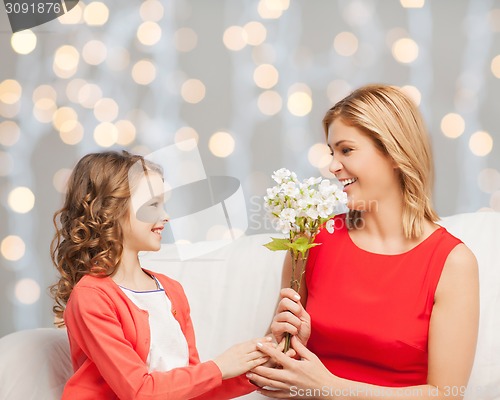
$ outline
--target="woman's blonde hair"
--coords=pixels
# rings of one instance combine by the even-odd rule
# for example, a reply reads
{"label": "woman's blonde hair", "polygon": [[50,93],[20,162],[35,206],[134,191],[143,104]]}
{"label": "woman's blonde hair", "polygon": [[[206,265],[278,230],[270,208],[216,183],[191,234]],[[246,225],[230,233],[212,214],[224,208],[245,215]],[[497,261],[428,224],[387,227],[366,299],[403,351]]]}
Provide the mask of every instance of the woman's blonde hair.
{"label": "woman's blonde hair", "polygon": [[[396,163],[400,174],[401,189],[403,193],[403,225],[404,233],[407,238],[419,238],[423,233],[425,219],[434,222],[439,219],[431,204],[431,195],[434,176],[432,156],[429,138],[420,112],[415,104],[400,90],[394,87],[385,85],[367,85],[356,90],[339,102],[327,112],[323,120],[323,127],[327,137],[329,127],[334,120],[339,119],[345,124],[357,128],[371,138],[379,149]],[[361,215],[361,211],[351,210],[348,215],[347,221],[349,228],[355,228],[358,224]]]}
{"label": "woman's blonde hair", "polygon": [[[104,277],[112,275],[120,263],[123,249],[122,241],[123,237],[120,221],[128,215],[131,193],[134,183],[129,180],[140,178],[139,172],[146,174],[151,170],[161,173],[160,168],[138,155],[133,155],[125,151],[121,153],[110,151],[85,155],[76,165],[68,181],[67,190],[63,207],[55,213],[53,220],[56,232],[51,244],[51,258],[60,275],[58,282],[50,287],[50,292],[55,301],[53,311],[59,326],[65,325],[62,320],[64,310],[72,290],[79,280],[87,274]],[[138,163],[143,166],[137,170]],[[134,174],[128,173],[135,170]]]}

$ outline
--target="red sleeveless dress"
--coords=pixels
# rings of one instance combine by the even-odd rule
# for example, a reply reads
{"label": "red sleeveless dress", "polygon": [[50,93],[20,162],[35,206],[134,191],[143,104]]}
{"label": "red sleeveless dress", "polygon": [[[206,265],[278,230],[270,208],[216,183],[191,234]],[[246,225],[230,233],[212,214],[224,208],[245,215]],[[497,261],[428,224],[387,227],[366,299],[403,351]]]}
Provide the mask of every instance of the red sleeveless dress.
{"label": "red sleeveless dress", "polygon": [[426,384],[428,368],[428,332],[435,291],[445,262],[452,249],[461,242],[441,227],[410,251],[396,255],[386,255],[373,253],[360,249],[351,241],[345,222],[345,215],[335,217],[335,231],[331,235],[325,228],[316,236],[316,242],[322,244],[311,249],[305,276],[308,290],[306,310],[311,316],[312,331],[308,346],[334,375],[351,380],[383,386],[397,387]]}

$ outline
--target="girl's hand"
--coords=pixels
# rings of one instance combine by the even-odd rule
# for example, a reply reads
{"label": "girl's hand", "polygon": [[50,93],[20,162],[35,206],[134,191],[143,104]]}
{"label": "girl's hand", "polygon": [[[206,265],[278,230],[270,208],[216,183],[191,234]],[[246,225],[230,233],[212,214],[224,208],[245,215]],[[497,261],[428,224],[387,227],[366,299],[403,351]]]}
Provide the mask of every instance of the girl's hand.
{"label": "girl's hand", "polygon": [[268,345],[272,345],[272,337],[265,337],[263,338],[255,339],[235,345],[213,360],[219,368],[222,374],[222,379],[228,379],[242,374],[252,369],[265,363],[269,360],[269,356],[261,352],[256,343],[265,343]]}
{"label": "girl's hand", "polygon": [[309,339],[311,332],[311,320],[309,315],[304,308],[300,301],[300,297],[297,292],[290,288],[281,289],[280,295],[281,299],[277,308],[276,314],[271,325],[271,331],[278,343],[281,343],[284,338],[285,331],[297,337],[300,342],[304,345],[306,345]]}
{"label": "girl's hand", "polygon": [[[286,398],[295,397],[294,393],[306,392],[306,389],[320,389],[326,387],[333,388],[336,379],[326,368],[316,355],[308,350],[296,337],[292,337],[292,346],[300,357],[300,361],[289,357],[273,347],[265,343],[260,348],[262,352],[266,354],[281,367],[280,369],[268,368],[263,366],[259,366],[255,368],[247,374],[248,379],[261,388],[259,392],[269,397],[276,398]],[[311,394],[315,391],[310,390]]]}

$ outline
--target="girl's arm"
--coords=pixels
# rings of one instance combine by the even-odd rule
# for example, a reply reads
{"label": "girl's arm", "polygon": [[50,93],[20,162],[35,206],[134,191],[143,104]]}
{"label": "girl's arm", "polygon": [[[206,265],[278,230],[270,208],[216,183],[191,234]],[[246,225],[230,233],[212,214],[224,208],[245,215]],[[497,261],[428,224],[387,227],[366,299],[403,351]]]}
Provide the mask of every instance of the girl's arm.
{"label": "girl's arm", "polygon": [[473,362],[477,337],[479,314],[479,286],[477,262],[471,251],[461,243],[448,255],[435,295],[435,302],[431,318],[429,332],[429,356],[427,385],[395,388],[385,387],[352,381],[332,375],[315,355],[308,350],[294,337],[292,343],[301,360],[291,359],[272,348],[264,345],[261,350],[270,356],[277,362],[283,366],[282,370],[263,367],[255,368],[250,378],[260,386],[271,386],[279,389],[278,391],[262,390],[265,395],[276,398],[303,397],[322,399],[391,400],[399,399],[412,400],[455,400],[462,399],[465,392]]}
{"label": "girl's arm", "polygon": [[[73,291],[65,313],[65,319],[71,342],[82,350],[76,358],[81,356],[84,361],[74,375],[91,373],[101,376],[119,398],[124,400],[141,399],[186,399],[198,396],[220,386],[223,381],[221,371],[214,361],[200,363],[194,340],[194,334],[187,307],[178,307],[177,312],[182,312],[185,323],[184,329],[189,348],[189,366],[173,369],[167,372],[149,372],[145,363],[131,343],[125,337],[122,326],[111,300],[100,290],[90,287],[77,287]],[[249,341],[244,349],[239,349],[238,354],[244,353],[253,354],[256,349]],[[247,360],[250,369],[256,357],[250,356]],[[240,392],[249,393],[248,386],[242,388],[240,384]]]}

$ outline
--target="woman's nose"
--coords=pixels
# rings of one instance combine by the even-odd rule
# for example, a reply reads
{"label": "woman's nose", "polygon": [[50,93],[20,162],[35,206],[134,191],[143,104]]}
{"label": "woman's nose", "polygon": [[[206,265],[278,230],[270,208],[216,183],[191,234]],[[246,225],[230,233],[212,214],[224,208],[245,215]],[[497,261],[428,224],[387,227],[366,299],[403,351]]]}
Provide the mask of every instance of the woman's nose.
{"label": "woman's nose", "polygon": [[334,174],[336,174],[341,170],[343,166],[342,165],[335,157],[336,156],[332,156],[332,159],[329,166],[329,171]]}

